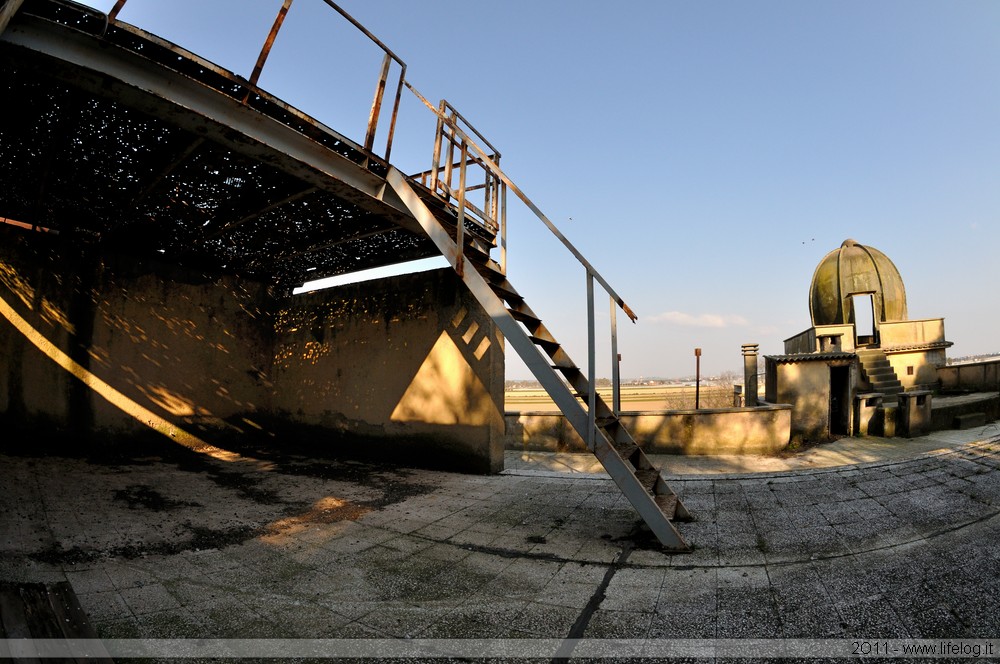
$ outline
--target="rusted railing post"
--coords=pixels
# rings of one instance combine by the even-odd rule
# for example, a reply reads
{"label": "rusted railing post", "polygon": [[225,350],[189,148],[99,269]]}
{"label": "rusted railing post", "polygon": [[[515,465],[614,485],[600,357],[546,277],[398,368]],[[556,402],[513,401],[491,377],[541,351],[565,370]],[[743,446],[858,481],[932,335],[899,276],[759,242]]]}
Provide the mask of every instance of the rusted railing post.
{"label": "rusted railing post", "polygon": [[[284,0],[282,7],[280,8],[269,33],[261,50],[249,80],[250,86],[256,86],[277,34],[286,16],[292,2],[292,0]],[[248,90],[244,103],[249,97],[250,91]]]}
{"label": "rusted railing post", "polygon": [[459,170],[459,181],[458,204],[456,239],[457,246],[456,267],[456,271],[459,277],[464,276],[464,244],[466,189],[467,161],[468,155],[468,147],[465,141],[462,141],[460,152],[461,156]]}
{"label": "rusted railing post", "polygon": [[612,368],[612,383],[613,393],[612,406],[615,417],[620,416],[621,408],[620,379],[620,358],[618,352],[617,319],[617,311],[618,307],[613,297],[609,297],[610,303],[611,350]]}
{"label": "rusted railing post", "polygon": [[[447,144],[447,151],[444,171],[444,177],[445,193],[449,200],[453,196],[452,192],[453,174],[453,167],[455,159],[455,146],[456,136],[454,115],[445,117],[444,131],[446,132]],[[442,102],[442,110],[444,107],[444,102]]]}
{"label": "rusted railing post", "polygon": [[502,274],[506,275],[507,269],[507,223],[506,188],[506,184],[501,181],[500,216],[499,220],[501,253],[500,258],[500,270]]}
{"label": "rusted railing post", "polygon": [[388,76],[391,60],[390,56],[387,52],[384,57],[370,113],[364,146],[367,151],[371,151],[374,145],[375,136],[382,103]]}
{"label": "rusted railing post", "polygon": [[437,114],[437,124],[433,154],[433,160],[428,188],[433,192],[437,193],[440,179],[440,164],[444,126],[444,114],[442,112]]}
{"label": "rusted railing post", "polygon": [[596,342],[594,288],[594,277],[591,271],[587,268],[587,305],[588,327],[588,376],[589,380],[588,407],[588,436],[586,442],[589,450],[594,450],[595,446],[596,410]]}
{"label": "rusted railing post", "polygon": [[397,84],[393,107],[386,142],[386,146],[384,156],[386,162],[390,161],[391,150],[400,103],[402,95],[403,85],[406,69],[406,65],[400,61],[401,68],[399,80]]}
{"label": "rusted railing post", "polygon": [[116,4],[108,15],[108,22],[114,22],[118,14],[125,5],[127,0],[117,0]]}

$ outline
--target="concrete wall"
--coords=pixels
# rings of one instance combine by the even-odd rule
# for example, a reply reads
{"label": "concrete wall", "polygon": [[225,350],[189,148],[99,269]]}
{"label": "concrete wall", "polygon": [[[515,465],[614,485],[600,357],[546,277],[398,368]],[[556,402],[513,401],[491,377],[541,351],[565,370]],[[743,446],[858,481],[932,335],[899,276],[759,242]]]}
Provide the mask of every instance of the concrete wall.
{"label": "concrete wall", "polygon": [[909,390],[922,388],[927,389],[935,389],[939,386],[938,367],[947,363],[945,348],[904,352],[897,352],[887,351],[886,356],[901,383],[904,388]]}
{"label": "concrete wall", "polygon": [[447,270],[405,276],[291,298],[276,298],[264,284],[130,259],[96,258],[39,235],[0,229],[0,417],[5,428],[46,432],[71,444],[132,442],[156,430],[156,440],[186,441],[187,446],[303,445],[318,453],[495,473],[503,464],[503,347],[493,325],[454,274]]}
{"label": "concrete wall", "polygon": [[889,322],[883,322],[879,324],[880,346],[884,349],[894,346],[905,346],[941,342],[945,342],[944,323],[944,318],[913,320]]}
{"label": "concrete wall", "polygon": [[937,375],[942,390],[961,391],[1000,391],[1000,359],[992,359],[978,362],[938,366]]}
{"label": "concrete wall", "polygon": [[[770,405],[753,408],[708,409],[673,411],[622,411],[621,420],[643,450],[651,454],[722,455],[731,454],[776,454],[785,448],[789,441],[791,407]],[[559,452],[587,452],[586,444],[561,413],[547,412],[507,412],[507,448]]]}
{"label": "concrete wall", "polygon": [[794,336],[784,340],[784,353],[788,354],[807,353],[815,352],[817,348],[815,332],[815,328],[809,328]]}
{"label": "concrete wall", "polygon": [[812,327],[784,341],[784,353],[789,354],[824,352],[849,352],[855,350],[854,325],[850,324],[841,324],[839,325],[828,325]]}
{"label": "concrete wall", "polygon": [[[857,383],[856,370],[848,360],[835,362],[807,359],[795,362],[776,362],[766,357],[766,372],[768,377],[766,391],[766,401],[772,404],[789,404],[792,408],[791,437],[792,441],[807,440],[823,440],[829,437],[831,432],[830,412],[831,392],[831,364],[851,366],[848,391],[842,398],[855,391]],[[853,422],[850,416],[846,424],[848,432],[852,430]]]}
{"label": "concrete wall", "polygon": [[273,409],[282,419],[323,429],[330,447],[355,447],[354,451],[389,461],[404,459],[425,465],[451,466],[483,472],[497,472],[503,468],[503,397],[504,367],[502,338],[489,318],[450,269],[353,285],[299,296],[283,303],[276,327]]}
{"label": "concrete wall", "polygon": [[[952,400],[946,405],[937,404],[932,408],[930,429],[936,431],[963,428],[960,420],[960,416],[980,414],[984,423],[996,422],[1000,417],[1000,394],[994,394],[966,400],[961,398]],[[992,434],[996,432],[996,425],[983,424],[983,432]]]}
{"label": "concrete wall", "polygon": [[0,255],[0,296],[10,309],[0,320],[0,407],[9,425],[47,425],[50,431],[61,431],[78,438],[145,432],[154,418],[140,413],[143,408],[175,424],[195,429],[255,410],[268,400],[261,377],[268,371],[271,359],[270,320],[265,289],[261,285],[222,278],[212,280],[196,273],[159,266],[142,267],[131,261],[96,260],[70,248],[40,241],[28,242],[20,234],[6,233]]}

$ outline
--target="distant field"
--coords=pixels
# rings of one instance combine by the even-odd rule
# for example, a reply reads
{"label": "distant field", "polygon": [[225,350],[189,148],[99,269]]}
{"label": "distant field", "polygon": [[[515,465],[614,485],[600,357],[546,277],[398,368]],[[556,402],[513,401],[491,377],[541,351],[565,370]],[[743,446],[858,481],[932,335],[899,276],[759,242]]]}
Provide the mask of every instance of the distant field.
{"label": "distant field", "polygon": [[[695,387],[682,385],[658,385],[654,386],[626,386],[621,389],[622,410],[670,410],[693,409],[695,405]],[[505,392],[505,410],[513,412],[528,411],[539,411],[547,412],[559,410],[543,389],[518,389]],[[733,386],[702,385],[700,389],[699,405],[703,408],[731,407],[733,403]],[[610,405],[612,398],[612,391],[609,387],[597,390],[602,398]]]}

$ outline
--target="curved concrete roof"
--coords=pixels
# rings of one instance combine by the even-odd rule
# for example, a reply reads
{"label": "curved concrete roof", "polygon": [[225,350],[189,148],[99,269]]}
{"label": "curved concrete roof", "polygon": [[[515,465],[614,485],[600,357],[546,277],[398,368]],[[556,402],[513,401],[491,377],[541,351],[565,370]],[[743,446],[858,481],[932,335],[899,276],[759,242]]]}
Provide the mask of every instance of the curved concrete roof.
{"label": "curved concrete roof", "polygon": [[809,303],[813,326],[854,323],[851,299],[853,295],[872,294],[875,314],[880,322],[908,320],[905,290],[899,271],[887,256],[873,247],[862,245],[851,239],[846,239],[837,250],[828,253],[820,262],[815,271],[810,288]]}

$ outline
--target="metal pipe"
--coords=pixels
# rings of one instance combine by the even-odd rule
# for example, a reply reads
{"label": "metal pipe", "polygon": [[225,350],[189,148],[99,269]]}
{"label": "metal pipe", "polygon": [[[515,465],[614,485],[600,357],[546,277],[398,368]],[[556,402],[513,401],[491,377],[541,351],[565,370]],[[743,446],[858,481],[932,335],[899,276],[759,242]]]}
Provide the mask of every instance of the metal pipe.
{"label": "metal pipe", "polygon": [[397,55],[360,23],[338,5],[331,0],[323,0],[327,5],[339,13],[367,37],[378,46],[387,54],[403,66],[405,66],[403,62]]}
{"label": "metal pipe", "polygon": [[431,169],[431,175],[428,187],[431,191],[436,193],[440,176],[441,151],[443,138],[443,127],[444,117],[442,113],[437,113],[437,123],[433,153],[433,163]]}
{"label": "metal pipe", "polygon": [[588,326],[588,373],[589,381],[588,404],[588,432],[587,445],[590,450],[595,450],[596,408],[596,350],[595,327],[594,278],[592,273],[588,268],[587,273],[587,304]]}
{"label": "metal pipe", "polygon": [[391,59],[389,54],[385,54],[370,112],[364,145],[365,149],[370,152],[373,146],[386,85]]}
{"label": "metal pipe", "polygon": [[[453,165],[455,162],[455,130],[453,117],[446,117],[442,130],[447,140],[447,155],[444,172],[445,191],[450,199],[452,190],[453,178]],[[442,102],[442,109],[444,106],[444,102]]]}
{"label": "metal pipe", "polygon": [[464,141],[461,146],[461,159],[459,173],[458,209],[457,218],[456,243],[457,244],[456,271],[459,277],[464,277],[464,233],[465,219],[466,175],[467,170],[466,165],[468,153],[467,145]]}
{"label": "metal pipe", "polygon": [[[397,62],[401,67],[400,76],[398,81],[386,144],[384,156],[385,161],[389,162],[394,134],[402,93],[403,86],[408,85],[405,80],[406,66],[405,62],[400,58],[379,39],[352,16],[332,0],[324,0],[325,4],[336,11],[383,51],[387,57]],[[381,104],[381,97],[378,103]],[[384,82],[380,85],[384,87]]]}
{"label": "metal pipe", "polygon": [[500,263],[501,273],[506,275],[507,269],[507,220],[506,189],[506,183],[501,182],[500,230],[501,236],[501,258]]}
{"label": "metal pipe", "polygon": [[618,352],[617,321],[617,305],[613,298],[609,297],[610,305],[611,343],[612,365],[612,379],[613,393],[612,406],[615,417],[620,416],[621,408],[620,381],[620,356]]}
{"label": "metal pipe", "polygon": [[[633,322],[637,321],[637,316],[632,310],[590,263],[534,203],[503,172],[491,157],[473,141],[457,125],[451,124],[452,130],[460,139],[467,141],[472,148],[482,160],[485,166],[492,170],[501,181],[521,199],[524,203],[546,226],[563,244],[572,254],[601,284],[608,293],[617,303]],[[441,114],[434,106],[407,82],[407,87],[433,112]]]}
{"label": "metal pipe", "polygon": [[385,161],[389,163],[391,150],[402,93],[406,68],[405,63],[401,63],[400,77],[396,87],[396,91],[394,99],[394,103],[389,126],[384,157]]}
{"label": "metal pipe", "polygon": [[695,405],[696,411],[700,406],[700,366],[701,348],[695,348],[696,366],[696,382]]}
{"label": "metal pipe", "polygon": [[[292,0],[284,0],[282,7],[280,8],[270,31],[264,45],[261,50],[254,68],[249,80],[250,86],[256,86],[258,80],[278,32],[290,7]],[[250,93],[248,89],[247,99]]]}
{"label": "metal pipe", "polygon": [[117,16],[126,3],[127,0],[117,0],[116,4],[108,15],[108,22],[115,22]]}

